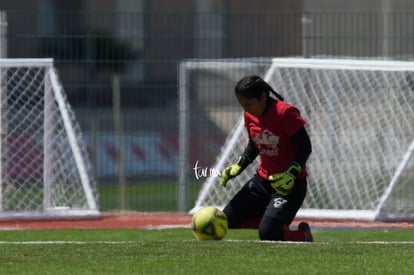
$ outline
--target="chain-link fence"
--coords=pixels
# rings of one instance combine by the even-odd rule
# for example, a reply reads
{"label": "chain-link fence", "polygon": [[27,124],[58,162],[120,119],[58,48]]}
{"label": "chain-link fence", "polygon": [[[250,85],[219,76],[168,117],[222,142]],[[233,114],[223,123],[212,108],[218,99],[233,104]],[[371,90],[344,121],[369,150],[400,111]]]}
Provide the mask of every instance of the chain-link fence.
{"label": "chain-link fence", "polygon": [[[156,12],[144,9],[139,11],[105,12],[86,12],[82,10],[49,11],[29,10],[7,10],[7,31],[3,37],[7,42],[7,56],[15,58],[53,57],[70,102],[80,123],[94,161],[94,173],[99,185],[101,210],[177,211],[179,203],[177,180],[179,172],[178,145],[178,65],[183,59],[206,58],[235,58],[297,56],[335,56],[409,60],[412,56],[414,47],[414,12],[374,13],[363,12],[353,13],[304,12],[300,10],[291,12],[265,11],[237,12],[227,9],[212,11]],[[223,125],[230,124],[213,113],[202,115],[203,120],[195,122],[198,130],[191,133],[191,160],[200,160],[204,166],[210,166],[228,133]],[[201,186],[197,182],[185,189],[190,208]],[[199,97],[210,102],[217,101],[218,108],[220,93],[205,92]],[[190,163],[188,174],[195,172],[191,169],[196,163]]]}

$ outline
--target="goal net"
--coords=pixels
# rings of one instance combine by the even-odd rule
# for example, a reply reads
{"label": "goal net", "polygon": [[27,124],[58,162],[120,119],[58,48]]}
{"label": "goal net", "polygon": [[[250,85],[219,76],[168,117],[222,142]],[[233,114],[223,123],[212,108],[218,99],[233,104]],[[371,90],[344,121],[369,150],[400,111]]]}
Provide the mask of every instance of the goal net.
{"label": "goal net", "polygon": [[[283,58],[271,59],[267,71],[261,75],[290,103],[298,107],[308,123],[306,127],[312,140],[313,152],[307,164],[309,172],[308,186],[308,194],[298,216],[320,218],[355,218],[387,221],[414,220],[414,110],[414,62],[392,61]],[[258,162],[258,159],[240,175],[229,182],[226,190],[218,184],[219,176],[206,178],[193,210],[206,205],[224,206],[229,200],[255,172]],[[217,158],[214,168],[220,170],[236,161],[247,143],[247,134],[244,128],[242,115],[229,135]],[[216,68],[206,67],[202,60],[198,66],[193,65],[190,71],[195,70],[208,74],[227,65],[224,59]],[[245,66],[245,62],[240,59],[240,66]],[[233,97],[233,90],[228,91]]]}
{"label": "goal net", "polygon": [[1,132],[0,149],[1,160],[0,171],[0,219],[15,219],[89,217],[99,216],[95,183],[91,176],[87,150],[83,142],[79,126],[67,100],[51,59],[0,59],[0,128]]}

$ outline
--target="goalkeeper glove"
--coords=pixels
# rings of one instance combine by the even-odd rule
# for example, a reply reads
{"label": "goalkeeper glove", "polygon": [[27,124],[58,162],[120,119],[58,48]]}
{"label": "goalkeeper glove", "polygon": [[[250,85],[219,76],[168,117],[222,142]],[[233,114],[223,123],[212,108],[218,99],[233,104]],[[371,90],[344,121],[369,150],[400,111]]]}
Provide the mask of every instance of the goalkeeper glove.
{"label": "goalkeeper glove", "polygon": [[235,177],[241,173],[243,169],[240,163],[241,163],[242,157],[239,157],[238,162],[226,168],[222,171],[220,183],[223,187],[226,187],[227,181]]}
{"label": "goalkeeper glove", "polygon": [[275,189],[278,194],[282,196],[285,196],[289,194],[294,185],[294,180],[295,182],[296,177],[301,171],[301,167],[298,163],[294,162],[293,162],[291,166],[288,168],[286,172],[282,173],[274,174],[268,177],[268,180],[271,181],[271,185],[273,189]]}

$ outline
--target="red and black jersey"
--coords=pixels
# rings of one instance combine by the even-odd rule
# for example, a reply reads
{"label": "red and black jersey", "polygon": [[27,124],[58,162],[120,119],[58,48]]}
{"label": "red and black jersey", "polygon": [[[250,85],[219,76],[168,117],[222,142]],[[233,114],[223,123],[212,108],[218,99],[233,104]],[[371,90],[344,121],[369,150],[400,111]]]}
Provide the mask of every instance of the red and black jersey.
{"label": "red and black jersey", "polygon": [[[295,107],[283,101],[271,99],[272,101],[267,109],[260,117],[256,117],[245,111],[244,116],[245,125],[250,137],[258,151],[260,158],[260,164],[258,170],[259,176],[266,180],[272,174],[285,172],[292,163],[297,152],[297,148],[292,142],[291,137],[306,124],[306,120],[301,116],[299,110]],[[307,175],[306,168],[303,166],[302,171],[297,178],[302,178]]]}

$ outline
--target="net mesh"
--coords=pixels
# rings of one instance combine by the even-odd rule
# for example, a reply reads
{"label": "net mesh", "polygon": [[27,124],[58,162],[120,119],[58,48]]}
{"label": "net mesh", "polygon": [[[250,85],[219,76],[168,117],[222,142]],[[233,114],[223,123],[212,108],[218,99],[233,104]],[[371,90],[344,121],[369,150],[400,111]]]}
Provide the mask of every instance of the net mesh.
{"label": "net mesh", "polygon": [[[310,172],[308,194],[301,210],[317,210],[316,215],[322,214],[322,210],[334,210],[336,216],[340,215],[337,210],[355,211],[350,213],[368,211],[385,219],[414,219],[414,202],[410,198],[414,193],[414,164],[411,144],[414,138],[414,79],[411,62],[382,62],[337,60],[333,63],[326,60],[286,59],[275,59],[264,77],[276,90],[284,96],[286,101],[298,107],[304,118],[308,121],[307,128],[312,141],[313,151],[307,165]],[[255,172],[257,165],[257,161],[229,183],[226,192],[218,183],[218,178],[208,178],[205,183],[196,203],[196,207],[207,205],[223,206]],[[222,169],[237,160],[247,142],[247,135],[241,121],[229,136],[218,158],[216,165],[217,169]]]}
{"label": "net mesh", "polygon": [[[60,86],[53,86],[51,79],[52,74],[51,67],[42,65],[23,66],[18,64],[10,65],[0,66],[1,78],[1,185],[1,208],[2,212],[46,211],[52,209],[91,209],[91,205],[87,198],[86,193],[90,192],[95,203],[97,197],[96,187],[91,175],[87,149],[83,142],[80,128]],[[76,161],[74,154],[74,143],[69,142],[68,129],[74,134],[76,147],[82,154],[82,162]],[[80,165],[84,165],[87,181],[82,183]],[[58,106],[56,95],[63,97],[64,106]],[[69,116],[69,121],[65,122],[62,113],[62,107]]]}

